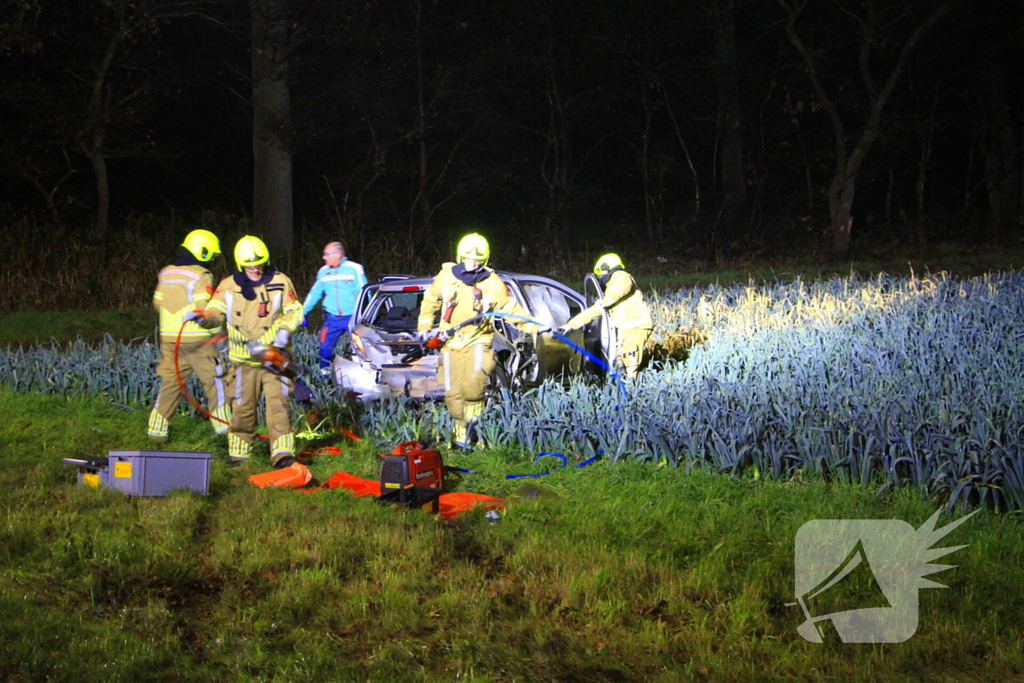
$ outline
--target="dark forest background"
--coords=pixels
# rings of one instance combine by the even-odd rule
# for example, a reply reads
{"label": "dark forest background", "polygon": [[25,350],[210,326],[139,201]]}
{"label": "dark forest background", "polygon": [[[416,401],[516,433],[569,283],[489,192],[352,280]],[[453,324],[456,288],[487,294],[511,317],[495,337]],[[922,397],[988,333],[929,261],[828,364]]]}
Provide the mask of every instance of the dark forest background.
{"label": "dark forest background", "polygon": [[162,239],[173,245],[189,229],[202,225],[223,233],[255,232],[269,239],[281,264],[303,243],[338,237],[364,262],[379,254],[421,265],[449,255],[453,241],[470,229],[484,232],[517,268],[550,253],[641,248],[652,254],[705,259],[811,250],[844,258],[856,244],[1011,243],[1023,236],[1021,146],[1024,129],[1022,0],[969,2],[910,0],[624,0],[620,2],[337,0],[2,0],[0,39],[0,214],[9,258],[18,240],[96,250],[105,264],[124,246]]}

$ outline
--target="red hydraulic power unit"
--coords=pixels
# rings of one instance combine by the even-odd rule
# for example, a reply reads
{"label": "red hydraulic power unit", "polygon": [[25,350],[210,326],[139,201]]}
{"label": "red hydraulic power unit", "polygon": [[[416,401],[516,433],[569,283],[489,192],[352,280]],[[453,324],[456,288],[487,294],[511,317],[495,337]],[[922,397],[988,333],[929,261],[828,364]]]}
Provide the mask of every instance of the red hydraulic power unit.
{"label": "red hydraulic power unit", "polygon": [[381,502],[385,502],[420,508],[433,512],[438,512],[438,498],[442,492],[442,481],[443,465],[441,455],[437,450],[425,448],[418,440],[398,444],[390,454],[382,455],[380,475]]}

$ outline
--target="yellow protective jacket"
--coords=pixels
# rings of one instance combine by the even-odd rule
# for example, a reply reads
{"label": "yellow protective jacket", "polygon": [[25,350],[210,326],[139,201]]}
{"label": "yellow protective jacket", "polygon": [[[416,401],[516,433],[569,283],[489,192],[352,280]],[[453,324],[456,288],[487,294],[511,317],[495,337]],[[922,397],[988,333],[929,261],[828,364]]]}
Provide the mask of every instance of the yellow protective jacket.
{"label": "yellow protective jacket", "polygon": [[653,329],[653,323],[649,308],[645,302],[642,293],[631,276],[623,269],[614,270],[605,285],[603,297],[592,305],[569,320],[566,326],[571,329],[580,328],[600,316],[604,311],[608,312],[613,326],[620,332],[638,328]]}
{"label": "yellow protective jacket", "polygon": [[188,311],[205,309],[213,293],[213,274],[202,266],[192,265],[168,265],[162,269],[158,275],[158,281],[152,300],[154,308],[159,312],[159,333],[164,340],[176,340],[180,330],[182,341],[191,341],[208,339],[216,330],[205,329],[192,321],[187,322],[182,331],[183,317]]}
{"label": "yellow protective jacket", "polygon": [[[489,275],[472,286],[466,284],[455,276],[451,269],[457,264],[445,263],[425,293],[421,305],[418,320],[418,330],[425,331],[432,329],[436,319],[440,319],[440,330],[450,329],[482,313],[495,312],[510,313],[523,316],[528,315],[511,294],[506,284],[492,269],[485,268]],[[493,340],[493,318],[484,318],[480,322],[468,325],[457,331],[447,343],[448,347],[454,349],[466,348],[476,344],[491,344]],[[508,321],[523,331],[533,331],[534,325],[513,318]]]}
{"label": "yellow protective jacket", "polygon": [[303,306],[296,296],[292,282],[284,273],[275,272],[266,284],[256,284],[252,287],[255,297],[251,300],[245,298],[242,287],[231,277],[225,278],[219,285],[207,307],[206,327],[226,323],[229,345],[229,357],[232,361],[254,365],[260,365],[251,356],[247,343],[272,344],[279,329],[287,329],[291,334],[300,326],[303,316]]}

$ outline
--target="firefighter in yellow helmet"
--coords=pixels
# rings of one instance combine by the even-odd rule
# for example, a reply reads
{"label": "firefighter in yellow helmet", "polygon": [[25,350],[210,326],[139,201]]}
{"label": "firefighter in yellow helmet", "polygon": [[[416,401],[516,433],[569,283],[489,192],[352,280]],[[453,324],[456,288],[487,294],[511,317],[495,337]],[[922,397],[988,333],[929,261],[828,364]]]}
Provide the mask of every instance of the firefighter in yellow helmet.
{"label": "firefighter in yellow helmet", "polygon": [[218,434],[225,434],[230,416],[230,396],[225,377],[225,365],[212,339],[216,330],[207,330],[190,321],[184,321],[188,311],[205,308],[213,293],[213,275],[206,265],[220,253],[219,239],[207,230],[194,230],[187,235],[174,262],[160,270],[152,304],[159,314],[160,356],[156,372],[160,383],[157,399],[148,419],[148,437],[157,442],[168,441],[169,421],[177,409],[181,393],[175,370],[175,348],[177,343],[178,370],[183,382],[194,374],[198,376],[204,388],[212,425]]}
{"label": "firefighter in yellow helmet", "polygon": [[606,254],[598,259],[593,272],[600,280],[604,293],[603,297],[567,322],[562,330],[567,332],[584,326],[604,313],[608,313],[616,337],[614,362],[617,369],[621,369],[630,378],[635,378],[642,364],[645,347],[653,328],[651,313],[636,282],[624,269],[621,259],[615,254]]}
{"label": "firefighter in yellow helmet", "polygon": [[265,399],[272,465],[278,469],[294,463],[294,438],[291,425],[290,399],[294,386],[293,380],[264,366],[253,354],[269,344],[283,350],[289,349],[292,334],[302,322],[303,308],[288,277],[269,265],[269,251],[263,241],[253,236],[243,236],[233,250],[238,271],[220,283],[205,311],[195,311],[204,326],[216,326],[226,322],[229,345],[229,358],[236,364],[233,392],[234,398],[232,419],[228,435],[229,457],[233,460],[248,460],[256,437],[257,408],[261,392]]}
{"label": "firefighter in yellow helmet", "polygon": [[[473,233],[462,238],[456,250],[459,263],[445,263],[423,296],[418,319],[418,330],[423,334],[439,324],[441,332],[449,331],[450,337],[442,348],[437,380],[445,389],[445,399],[453,423],[452,440],[457,447],[469,448],[475,436],[473,427],[484,407],[485,390],[496,365],[495,355],[492,349],[493,333],[492,319],[483,317],[461,327],[464,323],[490,311],[526,315],[498,274],[486,266],[490,255],[489,244],[483,236]],[[509,319],[521,330],[528,333],[536,333],[537,325]]]}

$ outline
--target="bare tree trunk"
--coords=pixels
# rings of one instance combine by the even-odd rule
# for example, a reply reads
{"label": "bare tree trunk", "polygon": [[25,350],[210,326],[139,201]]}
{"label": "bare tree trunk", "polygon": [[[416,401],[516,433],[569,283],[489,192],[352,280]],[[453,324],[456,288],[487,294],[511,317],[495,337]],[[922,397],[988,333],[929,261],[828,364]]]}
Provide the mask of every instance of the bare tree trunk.
{"label": "bare tree trunk", "polygon": [[433,245],[429,229],[432,212],[432,186],[430,178],[429,152],[426,137],[428,128],[427,111],[425,100],[426,85],[423,62],[422,3],[418,1],[413,4],[415,21],[416,78],[417,100],[415,137],[417,142],[417,192],[410,207],[409,226],[409,243],[422,242]]}
{"label": "bare tree trunk", "polygon": [[265,236],[275,261],[282,265],[289,265],[293,244],[292,155],[292,126],[290,112],[290,101],[288,53],[289,45],[287,0],[251,0],[252,30],[253,147],[254,157],[253,225],[255,233]]}
{"label": "bare tree trunk", "polygon": [[57,193],[66,180],[70,178],[76,172],[68,156],[67,151],[62,151],[67,166],[67,170],[64,175],[53,183],[51,188],[44,187],[42,181],[43,173],[31,167],[23,167],[22,173],[33,185],[43,198],[50,212],[57,230],[57,236],[61,238],[66,232],[67,228],[56,200]]}
{"label": "bare tree trunk", "polygon": [[716,68],[716,77],[719,95],[719,116],[722,139],[721,171],[723,204],[722,217],[722,236],[727,243],[743,237],[747,197],[744,167],[736,51],[734,17],[734,0],[714,0]]}
{"label": "bare tree trunk", "polygon": [[922,148],[918,166],[918,176],[915,189],[917,232],[921,234],[925,217],[925,192],[934,140],[935,126],[935,111],[939,98],[939,91],[937,87],[928,119],[922,138]]}
{"label": "bare tree trunk", "polygon": [[994,63],[990,68],[985,86],[988,103],[989,121],[984,141],[985,163],[985,181],[990,203],[992,233],[998,236],[1015,225],[1021,213],[1021,183],[1017,140],[1013,129],[1005,90],[1003,69]]}
{"label": "bare tree trunk", "polygon": [[569,172],[571,149],[568,134],[568,126],[561,89],[559,85],[550,43],[552,39],[549,35],[547,72],[549,112],[547,149],[542,165],[542,176],[547,187],[547,195],[544,219],[544,233],[555,238],[553,242],[557,245],[562,235],[559,229],[559,222],[569,201]]}
{"label": "bare tree trunk", "polygon": [[681,128],[677,120],[665,85],[661,82],[661,87],[667,112],[668,112],[677,138],[684,153],[693,178],[694,190],[694,217],[698,216],[700,212],[700,185],[698,173],[697,173],[691,156],[682,134]]}
{"label": "bare tree trunk", "polygon": [[852,234],[852,208],[856,187],[856,177],[864,159],[881,130],[881,116],[887,102],[906,68],[910,55],[930,27],[953,8],[953,0],[946,0],[925,19],[915,26],[909,37],[903,45],[896,62],[882,87],[878,87],[870,68],[872,48],[883,38],[878,33],[878,18],[871,0],[862,3],[866,13],[861,22],[860,70],[868,101],[867,111],[862,130],[851,152],[847,152],[847,132],[837,105],[824,88],[816,52],[805,43],[797,27],[800,17],[810,0],[777,0],[788,15],[787,37],[804,59],[805,70],[824,109],[831,119],[835,140],[835,172],[828,191],[832,256],[843,257],[848,253]]}
{"label": "bare tree trunk", "polygon": [[106,131],[106,124],[111,112],[111,96],[108,88],[107,77],[111,66],[129,30],[125,23],[123,5],[114,5],[118,12],[118,26],[111,37],[104,55],[97,66],[93,79],[91,93],[87,109],[85,127],[78,134],[78,145],[89,160],[94,170],[97,201],[93,234],[98,239],[106,239],[109,222],[110,195],[105,153]]}
{"label": "bare tree trunk", "polygon": [[648,236],[652,244],[660,243],[662,236],[662,229],[661,218],[658,211],[651,171],[650,147],[651,127],[651,110],[647,92],[650,81],[645,74],[640,80],[641,90],[641,99],[644,116],[644,125],[639,153],[644,198],[645,218]]}
{"label": "bare tree trunk", "polygon": [[885,207],[884,211],[885,221],[887,225],[890,225],[892,221],[892,207],[895,184],[895,173],[891,164],[888,169],[888,178],[885,199]]}
{"label": "bare tree trunk", "polygon": [[110,192],[106,160],[103,149],[103,133],[100,129],[94,132],[94,143],[87,152],[87,156],[92,166],[94,171],[97,200],[94,229],[96,237],[101,238],[106,236],[109,224]]}

